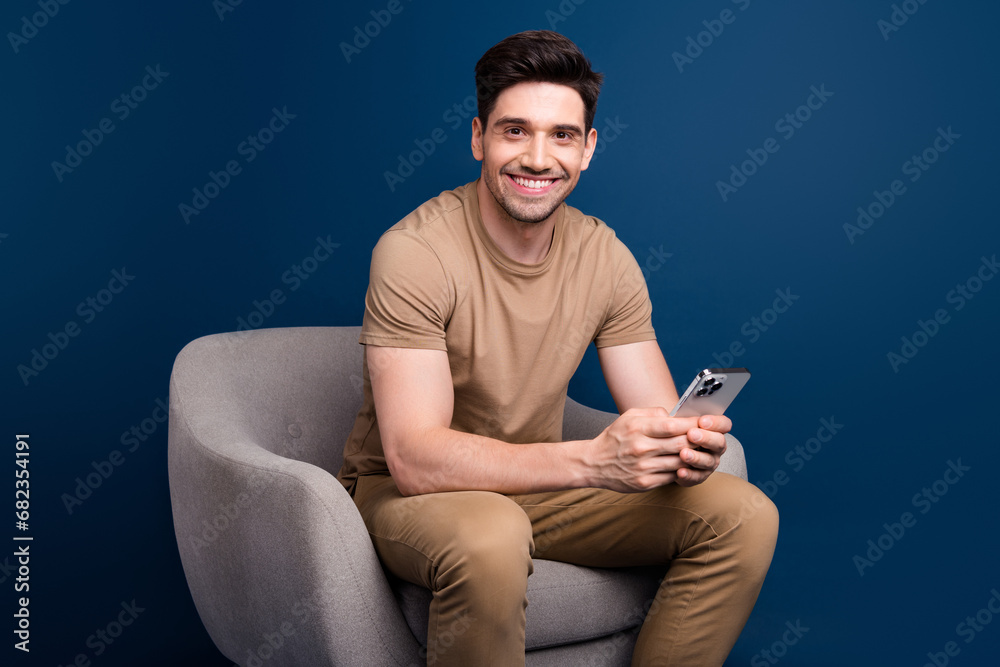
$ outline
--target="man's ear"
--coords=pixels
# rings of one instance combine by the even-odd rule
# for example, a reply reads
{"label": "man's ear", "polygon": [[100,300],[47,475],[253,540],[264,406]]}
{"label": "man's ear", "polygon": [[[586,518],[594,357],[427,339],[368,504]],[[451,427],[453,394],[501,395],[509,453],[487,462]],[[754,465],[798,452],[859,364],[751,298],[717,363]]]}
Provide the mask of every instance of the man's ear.
{"label": "man's ear", "polygon": [[587,169],[595,151],[598,134],[597,129],[592,127],[587,134],[587,139],[585,143],[584,153],[580,169],[582,171]]}
{"label": "man's ear", "polygon": [[482,161],[484,157],[482,144],[483,138],[483,128],[478,116],[475,116],[472,121],[472,130],[471,147],[474,158],[478,161]]}

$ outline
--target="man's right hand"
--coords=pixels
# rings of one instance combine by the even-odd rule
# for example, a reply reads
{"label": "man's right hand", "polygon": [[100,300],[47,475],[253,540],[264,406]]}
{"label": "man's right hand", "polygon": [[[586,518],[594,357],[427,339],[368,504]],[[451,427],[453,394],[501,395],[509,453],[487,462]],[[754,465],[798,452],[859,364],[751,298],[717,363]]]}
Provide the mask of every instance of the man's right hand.
{"label": "man's right hand", "polygon": [[711,416],[676,418],[669,416],[669,411],[661,407],[648,408],[633,408],[623,413],[599,435],[591,441],[586,462],[592,473],[587,485],[622,492],[639,492],[676,482],[684,487],[702,483],[718,467],[720,458],[726,448],[725,433],[731,429],[731,421],[723,416]]}

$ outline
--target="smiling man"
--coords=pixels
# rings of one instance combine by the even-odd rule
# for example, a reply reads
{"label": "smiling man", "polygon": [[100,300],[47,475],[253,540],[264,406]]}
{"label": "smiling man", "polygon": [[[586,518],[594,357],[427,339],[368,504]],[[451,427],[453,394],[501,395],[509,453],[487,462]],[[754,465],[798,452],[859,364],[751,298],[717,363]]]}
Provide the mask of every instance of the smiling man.
{"label": "smiling man", "polygon": [[[348,441],[339,478],[354,497],[382,562],[395,575],[433,591],[428,627],[428,665],[523,665],[526,589],[533,556],[597,567],[670,564],[654,609],[646,617],[636,643],[633,665],[721,665],[748,618],[770,563],[777,534],[777,510],[758,489],[736,477],[716,472],[731,424],[727,417],[670,418],[667,411],[679,398],[651,325],[651,305],[639,265],[606,224],[563,203],[594,156],[597,137],[593,122],[602,77],[570,40],[551,31],[532,31],[511,36],[488,50],[475,67],[480,114],[472,122],[472,153],[482,164],[480,179],[429,200],[387,231],[375,247],[360,343],[365,344],[364,402]],[[591,341],[595,344],[608,387],[621,415],[593,440],[561,441],[567,385]]]}

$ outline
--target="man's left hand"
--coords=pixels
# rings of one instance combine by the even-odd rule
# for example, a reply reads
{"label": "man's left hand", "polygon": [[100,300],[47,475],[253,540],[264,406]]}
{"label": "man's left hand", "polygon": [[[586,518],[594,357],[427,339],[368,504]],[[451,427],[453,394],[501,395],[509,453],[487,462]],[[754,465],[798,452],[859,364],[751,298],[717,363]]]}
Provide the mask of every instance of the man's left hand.
{"label": "man's left hand", "polygon": [[688,431],[687,438],[692,447],[682,449],[679,453],[681,460],[685,465],[677,470],[677,484],[681,486],[693,486],[704,481],[718,468],[721,457],[727,448],[725,436],[732,428],[731,420],[724,416],[700,416],[696,427]]}

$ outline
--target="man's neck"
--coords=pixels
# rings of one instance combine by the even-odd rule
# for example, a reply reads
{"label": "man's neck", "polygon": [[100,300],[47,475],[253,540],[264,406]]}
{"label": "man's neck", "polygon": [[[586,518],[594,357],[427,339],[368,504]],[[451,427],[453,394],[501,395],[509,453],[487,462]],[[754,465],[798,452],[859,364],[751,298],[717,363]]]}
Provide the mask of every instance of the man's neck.
{"label": "man's neck", "polygon": [[477,191],[480,213],[486,230],[493,242],[510,258],[524,264],[537,264],[544,260],[551,246],[558,210],[544,220],[537,223],[527,223],[514,219],[498,204],[482,179],[477,184]]}

